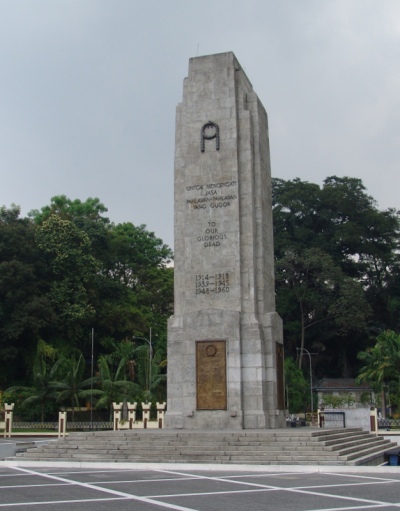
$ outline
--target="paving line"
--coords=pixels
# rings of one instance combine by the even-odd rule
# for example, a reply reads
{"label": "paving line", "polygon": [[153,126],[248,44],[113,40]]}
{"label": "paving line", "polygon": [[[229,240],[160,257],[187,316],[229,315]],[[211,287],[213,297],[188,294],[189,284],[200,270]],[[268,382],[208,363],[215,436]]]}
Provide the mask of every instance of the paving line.
{"label": "paving line", "polygon": [[[357,476],[358,477],[368,479],[368,481],[364,482],[356,482],[350,483],[318,485],[296,486],[292,487],[292,489],[305,490],[309,490],[321,488],[349,487],[354,486],[363,486],[365,485],[370,486],[371,484],[380,485],[391,484],[396,483],[400,483],[400,480],[394,479],[390,479],[368,476]],[[250,478],[267,476],[268,478],[271,474],[249,474],[242,477],[245,478]],[[234,476],[227,476],[226,479],[227,480],[241,477],[239,474]],[[347,474],[343,477],[352,477],[351,475]],[[331,475],[341,475],[336,473],[335,473]],[[283,474],[275,474],[280,476]],[[292,475],[290,472],[288,475]],[[283,486],[282,489],[286,489]]]}
{"label": "paving line", "polygon": [[231,490],[226,490],[203,492],[184,493],[178,494],[171,494],[153,495],[152,498],[161,498],[182,497],[201,496],[224,495],[229,494],[227,495],[232,495],[250,493],[259,493],[275,491],[274,489],[264,488],[257,488],[259,489],[251,488],[253,489]]}
{"label": "paving line", "polygon": [[334,488],[338,487],[340,488],[356,486],[370,486],[374,484],[377,485],[382,485],[391,484],[394,482],[392,481],[379,481],[373,482],[369,481],[367,482],[360,482],[337,484],[329,484],[298,486],[293,487],[293,489],[305,490],[309,490],[321,488]]}
{"label": "paving line", "polygon": [[13,488],[30,488],[41,487],[39,488],[46,487],[54,487],[67,486],[71,484],[67,483],[62,483],[56,484],[58,483],[55,483],[51,484],[39,484],[19,485],[13,485],[1,486],[0,484],[0,490],[8,489]]}
{"label": "paving line", "polygon": [[46,505],[64,504],[81,503],[98,502],[119,501],[128,500],[119,496],[119,498],[115,497],[114,498],[110,497],[111,498],[97,499],[80,499],[57,501],[22,502],[14,503],[1,503],[0,508],[5,507],[27,506]]}
{"label": "paving line", "polygon": [[256,473],[237,475],[227,475],[222,477],[229,479],[233,479],[241,477],[245,478],[266,477],[274,477],[291,476],[306,475],[310,475],[310,472],[300,473],[286,472],[288,473],[280,472],[272,473],[266,472],[259,472],[261,473]]}
{"label": "paving line", "polygon": [[391,505],[389,504],[385,505],[365,505],[359,506],[341,507],[329,508],[313,509],[309,511],[346,511],[359,510],[363,511],[367,509],[381,509],[385,507],[389,507]]}
{"label": "paving line", "polygon": [[127,473],[143,471],[144,472],[148,472],[148,469],[142,470],[136,469],[123,469],[111,468],[102,470],[98,469],[92,470],[79,470],[77,471],[73,470],[57,471],[53,472],[46,469],[46,473],[50,475],[62,475],[85,474],[90,474],[113,473]]}
{"label": "paving line", "polygon": [[186,476],[192,475],[194,478],[198,479],[215,481],[224,482],[228,482],[233,484],[237,484],[257,487],[267,489],[275,489],[275,486],[269,485],[263,485],[258,483],[254,483],[242,481],[231,480],[223,477],[218,476],[208,476],[193,474],[189,474],[178,471],[166,470],[159,470],[159,472],[179,475]]}
{"label": "paving line", "polygon": [[[143,497],[101,487],[88,483],[84,483],[60,477],[42,473],[20,467],[15,467],[14,470],[20,471],[25,473],[58,481],[68,483],[72,486],[79,486],[88,489],[110,494],[128,500],[134,500],[178,511],[199,511],[194,509],[158,501],[151,498]],[[44,502],[38,502],[36,503],[28,503],[31,505],[40,505]],[[97,501],[107,500],[108,499],[93,499]],[[53,501],[52,504],[57,504],[59,501]],[[20,503],[20,505],[27,505],[27,503]],[[81,501],[85,502],[86,500]]]}
{"label": "paving line", "polygon": [[[323,475],[336,476],[341,475],[348,478],[360,478],[369,480],[365,482],[344,483],[346,486],[357,485],[364,485],[377,484],[400,483],[400,479],[394,479],[379,477],[354,475],[348,474],[329,473],[319,474],[319,475]],[[277,473],[275,474],[261,473],[227,476],[222,476],[227,480],[232,480],[240,478],[247,479],[247,478],[266,477],[278,477],[280,478],[285,475],[289,476],[293,476],[293,473],[286,473],[288,474]],[[301,488],[303,489],[310,488],[343,486],[343,484],[336,484],[323,485],[311,486],[299,486],[295,488]],[[296,473],[295,476],[302,475],[311,475],[308,473]]]}
{"label": "paving line", "polygon": [[375,476],[370,476],[355,474],[350,474],[330,473],[326,473],[326,475],[340,476],[343,477],[347,478],[354,477],[362,479],[368,479],[377,480],[385,482],[395,482],[400,483],[400,479],[395,479],[387,477]]}
{"label": "paving line", "polygon": [[174,478],[170,477],[172,478],[149,479],[131,480],[123,480],[119,481],[111,480],[101,481],[97,481],[92,483],[90,483],[95,485],[106,484],[111,484],[109,485],[118,484],[126,484],[128,483],[133,484],[137,484],[160,482],[168,482],[187,481],[195,479],[194,477],[178,477]]}
{"label": "paving line", "polygon": [[[228,480],[224,478],[201,476],[199,474],[198,478],[201,479],[212,480],[224,482],[230,482],[234,484],[239,484],[248,485],[260,488],[263,488],[271,490],[276,490],[284,492],[302,494],[312,496],[318,496],[326,498],[330,498],[353,501],[369,505],[373,507],[386,507],[390,506],[395,507],[400,507],[400,503],[389,503],[377,500],[358,498],[360,497],[354,497],[337,495],[306,490],[299,488],[285,488],[269,485],[264,485],[256,483],[243,482],[234,480]],[[190,475],[180,472],[160,470],[162,472],[166,472],[184,475]],[[236,494],[241,492],[232,492]],[[343,509],[341,508],[332,508],[335,509]],[[356,508],[361,509],[357,505]],[[249,490],[245,491],[249,493]],[[169,496],[173,498],[173,495]]]}
{"label": "paving line", "polygon": [[[334,494],[322,493],[314,491],[311,491],[294,488],[288,488],[283,490],[292,493],[299,493],[311,496],[320,496],[325,498],[329,497],[335,499],[346,500],[358,502],[369,505],[373,507],[390,507],[388,506],[396,507],[400,507],[400,503],[398,504],[394,503],[390,503],[382,501],[369,499],[364,499],[359,497],[343,496]],[[341,508],[333,508],[336,509],[343,509]],[[361,508],[364,509],[365,505]]]}
{"label": "paving line", "polygon": [[14,477],[12,478],[19,477],[17,478],[27,477],[27,474],[17,474],[11,473],[13,474],[7,473],[9,474],[0,474],[0,479],[9,477],[7,478]]}
{"label": "paving line", "polygon": [[[195,478],[193,475],[186,477],[175,477],[155,479],[138,479],[134,480],[130,479],[126,480],[111,480],[97,481],[90,483],[95,485],[106,484],[124,484],[128,483],[133,484],[143,483],[164,482],[171,482],[191,480]],[[52,475],[60,475],[89,474],[112,473],[115,471],[105,470],[94,471],[62,472],[46,472],[47,474]],[[137,473],[137,470],[122,470],[122,472],[130,474]],[[152,469],[150,472],[155,472]],[[149,470],[144,471],[149,472]]]}

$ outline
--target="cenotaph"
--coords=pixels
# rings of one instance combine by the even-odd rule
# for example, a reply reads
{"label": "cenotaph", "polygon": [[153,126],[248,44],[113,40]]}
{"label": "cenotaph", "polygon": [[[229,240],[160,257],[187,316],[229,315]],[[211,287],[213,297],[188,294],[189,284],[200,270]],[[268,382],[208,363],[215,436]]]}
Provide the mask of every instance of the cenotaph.
{"label": "cenotaph", "polygon": [[250,429],[284,427],[282,322],[275,309],[272,208],[268,127],[267,114],[233,52],[190,58],[188,76],[184,81],[183,101],[177,106],[175,160],[175,308],[168,325],[168,368],[166,429]]}

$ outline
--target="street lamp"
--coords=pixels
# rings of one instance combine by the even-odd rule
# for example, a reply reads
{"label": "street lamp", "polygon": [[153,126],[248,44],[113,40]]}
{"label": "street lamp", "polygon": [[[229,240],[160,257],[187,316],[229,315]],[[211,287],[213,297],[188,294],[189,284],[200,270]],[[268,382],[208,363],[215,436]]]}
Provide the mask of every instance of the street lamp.
{"label": "street lamp", "polygon": [[91,386],[90,407],[90,422],[91,426],[90,427],[92,431],[93,429],[93,389],[94,369],[94,328],[92,328],[91,337]]}
{"label": "street lamp", "polygon": [[[311,413],[313,413],[313,393],[312,374],[312,366],[311,355],[309,351],[307,349],[303,348],[296,348],[297,351],[304,351],[308,354],[310,367],[310,388],[311,408]],[[315,355],[315,353],[312,354]]]}
{"label": "street lamp", "polygon": [[132,336],[133,341],[134,340],[143,340],[147,342],[149,346],[149,363],[148,382],[148,391],[150,392],[151,383],[152,367],[152,361],[153,351],[151,333],[151,327],[150,329],[150,338],[148,339],[144,337],[136,336]]}

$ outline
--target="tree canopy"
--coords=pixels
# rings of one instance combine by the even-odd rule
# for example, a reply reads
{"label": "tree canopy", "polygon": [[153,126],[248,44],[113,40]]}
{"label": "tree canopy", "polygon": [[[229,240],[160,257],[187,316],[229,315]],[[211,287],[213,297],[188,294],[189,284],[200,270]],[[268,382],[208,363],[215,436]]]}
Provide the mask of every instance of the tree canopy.
{"label": "tree canopy", "polygon": [[[72,200],[62,195],[52,198],[49,204],[21,219],[19,206],[0,208],[0,358],[2,365],[0,389],[41,385],[53,372],[54,360],[34,362],[38,347],[45,345],[64,361],[60,366],[67,371],[56,385],[63,398],[76,402],[86,396],[93,328],[95,332],[95,359],[99,361],[102,402],[108,402],[115,389],[149,399],[161,399],[165,394],[167,319],[173,312],[173,285],[172,250],[143,225],[136,226],[129,222],[114,224],[106,217],[107,209],[97,198]],[[399,248],[400,216],[395,209],[379,210],[373,198],[367,194],[362,181],[358,178],[330,176],[320,185],[299,180],[272,179],[277,309],[283,320],[286,357],[296,360],[298,368],[302,366],[302,353],[305,348],[311,353],[314,377],[355,377],[374,353],[375,338],[384,331],[400,332],[400,267]],[[302,381],[291,362],[286,370],[296,382]],[[147,340],[147,345],[131,345],[134,338]],[[292,395],[291,406],[301,401],[299,396]],[[153,332],[151,347],[148,337]]]}
{"label": "tree canopy", "polygon": [[280,179],[272,179],[276,273],[277,309],[284,321],[286,353],[296,357],[296,348],[305,348],[317,354],[312,360],[317,375],[337,377],[344,376],[356,376],[360,363],[356,354],[373,343],[376,333],[386,328],[400,329],[400,277],[399,240],[400,226],[399,213],[394,209],[380,211],[372,197],[368,195],[360,179],[345,177],[329,176],[321,186],[296,179],[287,181]]}
{"label": "tree canopy", "polygon": [[[143,225],[135,226],[131,223],[113,224],[105,215],[107,208],[96,198],[70,200],[64,195],[51,198],[51,204],[29,213],[28,218],[20,218],[20,208],[14,205],[9,208],[2,207],[0,211],[0,357],[5,366],[0,373],[0,388],[26,383],[32,375],[32,363],[39,341],[43,339],[65,357],[71,356],[78,347],[82,352],[84,361],[90,359],[91,333],[94,327],[96,356],[109,354],[111,346],[135,335],[146,336],[152,328],[157,349],[166,350],[166,321],[173,309],[173,270],[168,263],[172,260],[172,250]],[[82,371],[80,358],[77,368]]]}

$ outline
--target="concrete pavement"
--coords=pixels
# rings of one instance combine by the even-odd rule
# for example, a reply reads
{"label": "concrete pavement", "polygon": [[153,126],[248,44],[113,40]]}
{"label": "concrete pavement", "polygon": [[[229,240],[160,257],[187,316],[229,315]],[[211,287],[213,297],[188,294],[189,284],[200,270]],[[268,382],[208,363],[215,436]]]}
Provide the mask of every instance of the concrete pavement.
{"label": "concrete pavement", "polygon": [[0,462],[0,509],[7,511],[21,511],[38,508],[42,511],[47,509],[75,511],[137,511],[173,510],[182,511],[277,511],[334,511],[380,509],[389,511],[400,510],[400,467],[319,467],[223,466],[168,464],[158,464],[151,466],[140,464],[129,464],[66,463],[53,463],[49,466],[35,462]]}

